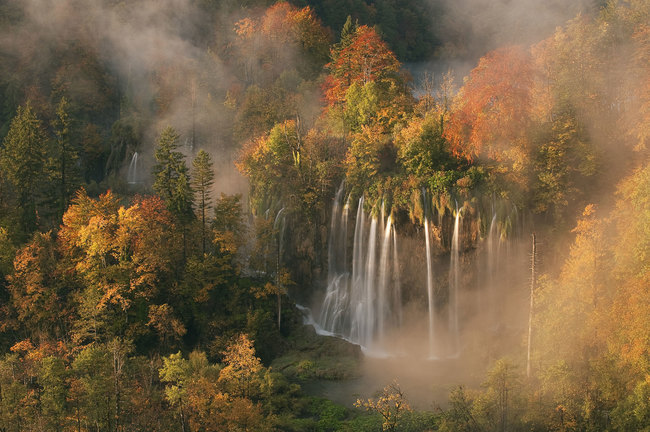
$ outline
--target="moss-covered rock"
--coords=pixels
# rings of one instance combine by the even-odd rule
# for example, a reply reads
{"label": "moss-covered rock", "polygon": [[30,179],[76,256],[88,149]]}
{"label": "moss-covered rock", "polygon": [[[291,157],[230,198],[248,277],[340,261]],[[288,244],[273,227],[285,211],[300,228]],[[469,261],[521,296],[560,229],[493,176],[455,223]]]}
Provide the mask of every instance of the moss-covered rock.
{"label": "moss-covered rock", "polygon": [[338,338],[318,335],[311,326],[303,326],[293,332],[289,339],[292,348],[282,356],[274,360],[271,365],[274,370],[282,372],[287,378],[303,381],[315,379],[338,380],[355,378],[359,376],[359,367],[362,356],[360,347]]}

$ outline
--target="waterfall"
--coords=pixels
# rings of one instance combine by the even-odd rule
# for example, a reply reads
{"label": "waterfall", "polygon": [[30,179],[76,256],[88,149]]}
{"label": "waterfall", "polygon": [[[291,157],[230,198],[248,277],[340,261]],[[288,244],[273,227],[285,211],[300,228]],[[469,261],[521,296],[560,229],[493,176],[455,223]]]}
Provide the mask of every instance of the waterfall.
{"label": "waterfall", "polygon": [[428,319],[429,329],[428,333],[429,347],[429,357],[434,358],[435,354],[434,341],[435,343],[435,329],[434,325],[435,315],[435,307],[433,285],[433,278],[432,263],[431,250],[428,219],[425,217],[424,225],[426,254],[427,278],[428,313]]}
{"label": "waterfall", "polygon": [[394,288],[394,297],[392,303],[396,308],[396,314],[397,324],[399,327],[402,323],[402,296],[400,280],[400,273],[398,252],[397,243],[397,235],[395,230],[393,228],[392,232],[393,244],[393,276],[392,281]]}
{"label": "waterfall", "polygon": [[373,340],[373,334],[375,329],[376,315],[376,307],[375,302],[377,285],[376,280],[376,247],[377,241],[376,237],[378,220],[374,216],[371,221],[370,230],[368,241],[368,248],[366,258],[366,267],[364,273],[365,296],[362,302],[366,321],[362,321],[363,335],[359,342],[362,345],[368,347]]}
{"label": "waterfall", "polygon": [[362,329],[364,318],[364,311],[363,306],[364,298],[364,261],[363,234],[365,223],[365,216],[363,209],[364,197],[362,196],[359,201],[356,218],[353,247],[352,276],[350,298],[350,305],[351,325],[348,334],[351,339],[360,343],[363,336]]}
{"label": "waterfall", "polygon": [[280,211],[276,215],[273,228],[275,232],[277,232],[278,251],[278,255],[277,259],[278,263],[278,271],[280,266],[282,258],[284,247],[284,237],[286,226],[285,207],[282,207]]}
{"label": "waterfall", "polygon": [[134,152],[128,169],[127,180],[128,184],[137,184],[138,182],[137,168],[138,158],[138,151]]}
{"label": "waterfall", "polygon": [[497,301],[496,296],[497,277],[498,269],[498,249],[500,241],[497,235],[497,214],[495,210],[490,225],[487,239],[486,250],[486,271],[487,279],[485,282],[487,285],[487,296],[488,300],[487,304],[488,312],[488,316],[490,320],[490,325],[494,325],[496,319],[495,302]]}
{"label": "waterfall", "polygon": [[329,237],[328,262],[328,284],[319,320],[323,328],[333,333],[344,333],[344,313],[348,306],[349,298],[349,292],[348,284],[349,274],[346,270],[346,265],[344,260],[343,263],[337,254],[340,248],[346,249],[345,241],[347,236],[348,203],[347,202],[342,212],[340,212],[341,199],[344,189],[344,184],[342,183],[338,190],[333,203],[332,218]]}
{"label": "waterfall", "polygon": [[451,355],[454,356],[458,355],[459,351],[458,306],[459,274],[459,260],[460,238],[460,217],[461,209],[457,208],[452,239],[452,243],[450,261],[449,286],[448,313]]}
{"label": "waterfall", "polygon": [[[384,234],[382,241],[379,272],[378,291],[378,323],[379,339],[380,341],[384,338],[385,324],[384,319],[388,311],[388,276],[390,269],[389,255],[391,244],[391,216],[389,215],[385,225]],[[383,205],[382,207],[382,214],[383,212]]]}
{"label": "waterfall", "polygon": [[[411,352],[432,359],[451,359],[459,356],[472,341],[481,340],[483,335],[492,337],[500,321],[506,322],[518,312],[513,300],[501,301],[511,289],[519,283],[520,254],[517,241],[517,211],[494,204],[483,213],[467,211],[472,203],[458,204],[451,214],[444,208],[432,210],[423,190],[423,232],[412,230],[418,237],[397,237],[396,226],[406,220],[405,214],[391,208],[390,201],[373,200],[374,208],[369,212],[369,197],[351,198],[341,183],[333,200],[327,240],[328,246],[327,287],[314,305],[314,324],[321,334],[334,335],[360,345],[365,353],[371,355],[393,355]],[[463,231],[478,226],[477,221],[470,219],[476,213],[484,235],[479,253],[462,255],[463,238],[473,238],[475,231]],[[276,229],[280,226],[285,214],[282,210],[276,216]],[[449,256],[438,254],[443,244]],[[468,281],[474,282],[471,287],[463,286]],[[467,316],[473,316],[472,321],[464,322]],[[508,238],[508,233],[514,233],[514,239]],[[465,339],[464,334],[477,336]],[[468,261],[461,265],[461,258]]]}
{"label": "waterfall", "polygon": [[337,334],[374,352],[382,351],[386,348],[383,343],[386,334],[401,322],[401,288],[399,282],[399,260],[397,256],[397,239],[390,211],[383,209],[378,216],[373,216],[366,222],[367,216],[364,210],[365,197],[359,199],[356,215],[352,248],[351,275],[349,271],[347,226],[350,215],[349,196],[342,206],[344,189],[340,188],[333,203],[329,237],[328,284],[320,310],[319,325],[325,331]]}

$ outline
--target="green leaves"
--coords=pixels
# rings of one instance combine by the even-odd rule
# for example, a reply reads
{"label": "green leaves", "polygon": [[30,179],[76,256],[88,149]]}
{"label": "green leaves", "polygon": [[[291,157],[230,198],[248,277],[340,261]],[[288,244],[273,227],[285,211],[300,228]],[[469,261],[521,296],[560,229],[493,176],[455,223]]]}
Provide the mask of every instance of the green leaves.
{"label": "green leaves", "polygon": [[194,215],[192,210],[194,197],[190,182],[189,171],[185,162],[185,156],[178,149],[178,135],[172,127],[168,127],[160,134],[155,154],[156,164],[153,170],[155,178],[153,189],[165,201],[170,212],[182,223],[187,223],[193,219]]}
{"label": "green leaves", "polygon": [[18,196],[17,206],[23,208],[21,217],[22,227],[25,232],[29,233],[37,227],[37,205],[41,199],[40,191],[43,187],[47,178],[45,169],[47,157],[47,139],[40,120],[37,117],[29,102],[23,107],[19,107],[16,115],[12,121],[8,132],[3,142],[3,147],[0,153],[0,166],[3,178],[11,184]]}

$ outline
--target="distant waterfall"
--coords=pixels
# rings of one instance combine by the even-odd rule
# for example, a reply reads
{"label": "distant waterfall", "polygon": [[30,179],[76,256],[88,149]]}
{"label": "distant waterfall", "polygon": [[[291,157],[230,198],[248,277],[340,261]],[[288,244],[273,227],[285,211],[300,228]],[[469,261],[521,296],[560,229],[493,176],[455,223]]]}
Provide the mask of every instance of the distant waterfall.
{"label": "distant waterfall", "polygon": [[129,166],[127,176],[127,180],[128,184],[137,184],[138,182],[138,174],[137,170],[138,164],[138,152],[136,151],[133,155]]}
{"label": "distant waterfall", "polygon": [[399,325],[401,318],[401,288],[399,282],[399,260],[397,254],[397,240],[391,215],[372,216],[367,224],[367,216],[364,210],[364,196],[359,199],[356,215],[354,233],[352,240],[352,271],[350,275],[347,256],[348,244],[347,226],[349,217],[349,198],[343,203],[343,187],[337,192],[332,209],[332,221],[330,225],[329,245],[328,284],[320,312],[319,323],[324,330],[341,336],[368,349],[382,350],[382,341],[387,331]]}

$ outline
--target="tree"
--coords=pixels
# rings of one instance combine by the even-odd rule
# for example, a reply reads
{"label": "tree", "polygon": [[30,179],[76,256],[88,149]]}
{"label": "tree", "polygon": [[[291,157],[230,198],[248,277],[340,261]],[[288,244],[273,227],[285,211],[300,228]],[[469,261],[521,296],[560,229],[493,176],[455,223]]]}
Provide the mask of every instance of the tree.
{"label": "tree", "polygon": [[75,395],[78,399],[81,422],[91,424],[99,430],[111,430],[115,425],[115,393],[112,358],[111,353],[103,346],[99,344],[92,344],[81,350],[72,362],[73,386],[78,387],[78,391]]}
{"label": "tree", "polygon": [[[388,47],[375,30],[367,26],[358,26],[354,32],[354,36],[348,41],[346,33],[346,39],[342,41],[342,45],[334,48],[332,56],[333,60],[325,66],[330,72],[324,84],[325,96],[329,106],[343,103],[348,89],[354,82],[363,85],[373,80],[384,85],[394,84],[399,87],[403,86],[400,71],[400,64]],[[347,33],[352,29],[346,28]]]}
{"label": "tree", "polygon": [[14,187],[17,192],[19,200],[17,206],[22,209],[21,223],[25,234],[31,233],[36,227],[38,222],[37,207],[39,200],[40,191],[44,184],[45,178],[45,166],[47,155],[47,139],[41,123],[29,102],[23,107],[19,107],[15,116],[12,121],[8,132],[3,142],[3,147],[0,153],[0,166],[4,178]]}
{"label": "tree", "polygon": [[205,256],[206,250],[206,211],[210,208],[211,200],[211,187],[214,182],[214,177],[213,164],[210,155],[201,149],[193,161],[193,178],[192,185],[196,194],[199,196],[198,209],[200,215],[202,239],[202,251]]}
{"label": "tree", "polygon": [[11,305],[17,315],[18,322],[29,332],[33,332],[35,336],[56,335],[61,336],[57,330],[61,330],[65,311],[63,305],[64,299],[58,289],[56,277],[56,264],[57,258],[55,243],[50,232],[43,234],[39,233],[35,234],[33,241],[17,252],[14,262],[14,272],[8,276],[8,290],[11,295]]}
{"label": "tree", "polygon": [[156,163],[153,169],[155,178],[153,187],[155,192],[166,202],[168,208],[177,219],[183,223],[185,223],[192,218],[193,191],[190,186],[190,181],[189,171],[185,163],[185,157],[178,149],[178,141],[179,137],[172,127],[168,127],[162,131],[158,141],[155,155]]}
{"label": "tree", "polygon": [[244,236],[246,229],[243,219],[243,212],[240,194],[232,195],[226,195],[222,193],[214,208],[214,218],[211,225],[214,236],[213,240],[219,254],[227,254],[233,257],[237,255],[238,250],[245,241]]}
{"label": "tree", "polygon": [[181,430],[185,432],[186,422],[186,413],[184,408],[186,404],[187,382],[190,377],[190,366],[187,360],[184,359],[180,352],[168,356],[163,359],[164,365],[159,371],[160,377],[162,382],[169,383],[165,388],[165,395],[171,406],[178,407],[179,415],[179,419],[181,423]]}
{"label": "tree", "polygon": [[41,411],[47,425],[48,430],[62,431],[65,425],[67,406],[66,399],[67,389],[65,383],[68,373],[65,362],[62,358],[55,356],[47,356],[41,360],[38,378],[39,384],[42,388],[40,396]]}
{"label": "tree", "polygon": [[388,431],[392,432],[397,430],[401,418],[405,412],[412,411],[398,383],[395,381],[386,386],[379,395],[376,400],[372,399],[365,401],[358,399],[355,403],[355,407],[363,408],[369,411],[374,411],[381,415],[382,419],[382,431]]}
{"label": "tree", "polygon": [[256,395],[259,391],[259,373],[262,369],[262,365],[260,359],[255,356],[255,350],[252,342],[247,335],[242,333],[228,345],[224,353],[224,357],[223,361],[225,365],[219,375],[219,382],[223,383],[225,388],[229,394],[238,397],[249,398]]}
{"label": "tree", "polygon": [[178,141],[179,137],[172,127],[168,127],[162,131],[158,141],[155,155],[156,163],[153,169],[155,179],[153,187],[155,192],[163,198],[169,210],[180,224],[183,230],[184,255],[187,255],[186,226],[194,217],[193,209],[194,193],[191,187],[189,171],[185,162],[185,157],[178,149]]}
{"label": "tree", "polygon": [[77,161],[79,156],[75,146],[71,143],[71,121],[69,113],[69,104],[66,98],[62,97],[56,109],[56,116],[52,122],[52,127],[54,131],[56,145],[55,148],[55,160],[54,179],[59,183],[60,205],[60,214],[63,214],[68,205],[70,197],[75,190],[79,183],[79,175],[77,167]]}
{"label": "tree", "polygon": [[471,161],[481,158],[496,162],[514,184],[525,187],[525,177],[530,151],[530,145],[527,135],[530,118],[533,69],[530,55],[520,47],[515,46],[498,49],[487,54],[479,60],[479,65],[472,70],[456,98],[444,136],[450,142],[452,153]]}

